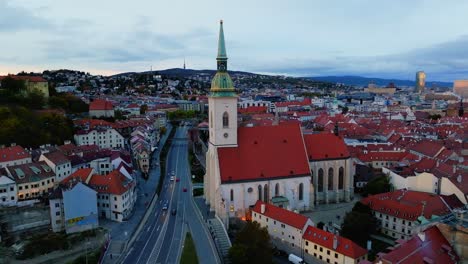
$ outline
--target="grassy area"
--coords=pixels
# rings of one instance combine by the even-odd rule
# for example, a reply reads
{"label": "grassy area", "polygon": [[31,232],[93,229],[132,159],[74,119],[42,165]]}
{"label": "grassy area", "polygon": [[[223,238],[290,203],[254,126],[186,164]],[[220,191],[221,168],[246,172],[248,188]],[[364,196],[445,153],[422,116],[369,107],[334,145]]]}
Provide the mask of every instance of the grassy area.
{"label": "grassy area", "polygon": [[182,254],[180,264],[197,264],[199,263],[193,239],[192,238],[190,233],[187,233]]}
{"label": "grassy area", "polygon": [[163,183],[166,173],[166,163],[167,157],[172,141],[177,129],[177,127],[172,127],[171,131],[161,151],[160,156],[160,175],[159,182],[157,187],[156,192],[159,195],[162,189]]}

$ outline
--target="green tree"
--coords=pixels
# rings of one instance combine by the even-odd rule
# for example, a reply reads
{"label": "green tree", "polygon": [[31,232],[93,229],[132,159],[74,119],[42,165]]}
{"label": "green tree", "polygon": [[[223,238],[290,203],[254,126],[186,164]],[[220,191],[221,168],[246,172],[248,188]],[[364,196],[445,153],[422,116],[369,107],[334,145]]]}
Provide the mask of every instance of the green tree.
{"label": "green tree", "polygon": [[378,177],[377,177],[368,182],[366,186],[363,189],[363,196],[373,195],[376,194],[383,193],[391,191],[392,187],[391,182],[390,184],[390,179],[387,175],[383,175]]}
{"label": "green tree", "polygon": [[143,115],[147,112],[148,108],[148,105],[144,104],[140,106],[140,114]]}
{"label": "green tree", "polygon": [[270,237],[266,228],[264,227],[262,228],[259,223],[254,221],[255,222],[247,222],[243,229],[238,232],[235,239],[233,246],[229,250],[229,258],[232,264],[255,263],[261,264],[265,263],[272,264],[272,247],[270,243]]}
{"label": "green tree", "polygon": [[16,80],[9,76],[8,76],[1,81],[1,86],[3,90],[4,88],[8,95],[15,95],[20,93],[26,90],[25,82],[21,80]]}
{"label": "green tree", "polygon": [[376,233],[377,227],[377,220],[372,213],[372,211],[369,206],[365,205],[360,202],[356,203],[351,212],[348,212],[345,217],[342,225],[341,236],[348,238],[363,247],[366,247],[366,242],[370,239],[370,235]]}
{"label": "green tree", "polygon": [[160,131],[161,136],[162,135],[166,134],[167,130],[167,128],[163,126],[164,127],[160,127],[160,130],[159,128]]}
{"label": "green tree", "polygon": [[121,110],[115,110],[114,115],[115,120],[126,120],[126,118]]}

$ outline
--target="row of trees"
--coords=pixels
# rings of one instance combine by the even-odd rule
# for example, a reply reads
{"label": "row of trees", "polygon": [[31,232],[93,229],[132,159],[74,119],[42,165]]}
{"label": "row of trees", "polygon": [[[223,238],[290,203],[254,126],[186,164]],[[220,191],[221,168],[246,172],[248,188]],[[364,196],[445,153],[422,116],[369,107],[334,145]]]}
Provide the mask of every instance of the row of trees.
{"label": "row of trees", "polygon": [[48,113],[38,114],[23,106],[0,106],[0,133],[0,144],[8,145],[12,142],[14,142],[25,147],[37,147],[44,144],[63,144],[63,141],[72,139],[73,135],[73,124],[71,120],[63,116],[52,113]]}

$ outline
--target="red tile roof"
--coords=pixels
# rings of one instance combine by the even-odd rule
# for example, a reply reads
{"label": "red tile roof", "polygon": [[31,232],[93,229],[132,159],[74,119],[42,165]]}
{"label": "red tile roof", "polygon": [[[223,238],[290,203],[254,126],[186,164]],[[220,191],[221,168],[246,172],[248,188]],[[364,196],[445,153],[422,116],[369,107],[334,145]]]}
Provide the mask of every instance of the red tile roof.
{"label": "red tile roof", "polygon": [[107,175],[100,175],[96,174],[92,176],[89,185],[95,190],[99,193],[113,194],[117,195],[121,195],[130,189],[134,184],[134,182],[130,180],[118,171],[115,170]]}
{"label": "red tile roof", "polygon": [[91,174],[93,173],[93,169],[91,168],[81,168],[83,169],[79,169],[61,181],[61,184],[66,184],[71,181],[76,180],[87,184],[90,179]]}
{"label": "red tile roof", "polygon": [[243,108],[239,108],[238,111],[240,113],[266,113],[267,111],[267,107],[265,106],[249,106],[251,107]]}
{"label": "red tile roof", "polygon": [[409,149],[413,151],[424,155],[430,157],[435,157],[444,147],[440,142],[432,141],[420,141]]}
{"label": "red tile roof", "polygon": [[0,76],[0,81],[8,77],[11,77],[12,79],[19,80],[23,80],[23,81],[27,80],[31,82],[48,82],[43,77],[39,76],[21,76],[13,75],[10,75],[6,76]]}
{"label": "red tile roof", "polygon": [[362,162],[383,161],[400,161],[402,160],[410,154],[406,152],[394,151],[384,151],[382,152],[369,152],[358,155],[359,160],[364,161]]}
{"label": "red tile roof", "polygon": [[438,226],[433,226],[424,231],[424,240],[418,235],[413,236],[411,239],[402,241],[402,243],[393,248],[395,249],[385,254],[381,254],[380,257],[383,263],[417,264],[438,263],[450,264],[453,263],[458,263],[459,258],[455,251],[437,227]]}
{"label": "red tile roof", "polygon": [[[448,207],[441,196],[429,193],[405,190],[396,190],[398,191],[389,192],[370,196],[360,201],[364,204],[369,205],[372,210],[388,215],[407,220],[414,221],[420,216],[423,216],[427,219],[431,219],[432,215],[442,216],[450,213],[451,208]],[[422,205],[424,201],[426,205]]]}
{"label": "red tile roof", "polygon": [[113,106],[111,102],[106,100],[100,99],[96,99],[90,103],[89,108],[90,111],[95,110],[113,110]]}
{"label": "red tile roof", "polygon": [[[309,218],[291,211],[263,202],[258,199],[252,211],[276,220],[283,223],[301,230],[305,227]],[[265,210],[264,214],[261,213],[261,205],[265,203]]]}
{"label": "red tile roof", "polygon": [[0,149],[0,162],[8,162],[21,159],[30,158],[31,158],[31,155],[22,147],[18,145],[16,146],[1,148]]}
{"label": "red tile roof", "polygon": [[309,160],[314,160],[337,159],[341,159],[350,157],[350,154],[345,143],[342,138],[330,133],[321,133],[319,134],[305,134],[304,139],[306,147]]}
{"label": "red tile roof", "polygon": [[219,163],[222,182],[237,181],[249,181],[264,180],[273,178],[290,177],[297,177],[310,175],[309,166],[300,128],[300,125],[282,125],[278,126],[242,127],[238,129],[238,147],[232,147],[218,148]]}
{"label": "red tile roof", "polygon": [[58,151],[55,151],[51,152],[42,154],[49,160],[56,165],[61,165],[70,162],[70,161],[62,152]]}
{"label": "red tile roof", "polygon": [[[348,239],[332,233],[327,232],[323,230],[312,226],[308,226],[302,238],[316,244],[321,245],[321,246],[337,252],[346,256],[356,259],[361,257],[367,254],[367,250],[361,247],[352,241]],[[336,249],[333,248],[333,244],[335,237],[337,240],[337,245]]]}

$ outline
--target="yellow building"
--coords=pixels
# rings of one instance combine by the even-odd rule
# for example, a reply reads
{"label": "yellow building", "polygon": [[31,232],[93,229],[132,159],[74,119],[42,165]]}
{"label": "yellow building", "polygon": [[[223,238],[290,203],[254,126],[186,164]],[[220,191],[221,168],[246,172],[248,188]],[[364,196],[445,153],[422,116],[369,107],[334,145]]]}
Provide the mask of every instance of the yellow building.
{"label": "yellow building", "polygon": [[44,95],[45,99],[49,97],[48,84],[47,80],[39,76],[25,76],[10,75],[6,76],[0,76],[0,81],[7,77],[11,77],[15,80],[22,80],[25,84],[26,88],[26,92],[29,93],[34,90],[40,92]]}

